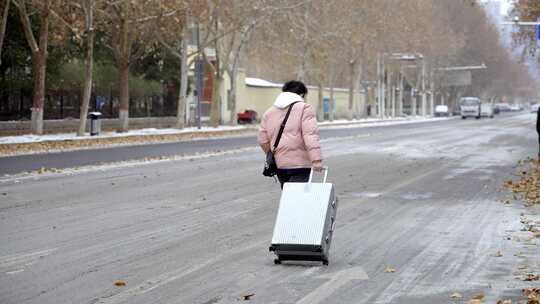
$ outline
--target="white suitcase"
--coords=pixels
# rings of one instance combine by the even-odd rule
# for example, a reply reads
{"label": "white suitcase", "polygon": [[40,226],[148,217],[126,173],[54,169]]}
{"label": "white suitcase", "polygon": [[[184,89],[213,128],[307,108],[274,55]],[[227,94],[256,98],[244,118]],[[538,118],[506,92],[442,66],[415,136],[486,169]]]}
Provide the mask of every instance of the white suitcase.
{"label": "white suitcase", "polygon": [[308,183],[285,183],[283,188],[270,248],[278,257],[273,261],[277,264],[287,260],[316,261],[321,261],[324,265],[328,265],[329,257],[329,251],[333,233],[335,229],[335,223],[337,207],[337,198],[334,193],[333,184],[326,182],[328,170],[325,166],[323,183],[312,182],[314,169],[311,172]]}

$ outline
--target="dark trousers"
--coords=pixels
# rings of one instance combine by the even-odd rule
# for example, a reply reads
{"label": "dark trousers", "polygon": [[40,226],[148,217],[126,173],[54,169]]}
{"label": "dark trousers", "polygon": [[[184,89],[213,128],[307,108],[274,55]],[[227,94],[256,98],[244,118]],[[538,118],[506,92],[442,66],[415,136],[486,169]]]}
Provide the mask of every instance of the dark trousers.
{"label": "dark trousers", "polygon": [[308,182],[311,169],[309,168],[299,168],[295,169],[278,169],[277,176],[283,190],[283,187],[284,183],[291,182],[303,183]]}

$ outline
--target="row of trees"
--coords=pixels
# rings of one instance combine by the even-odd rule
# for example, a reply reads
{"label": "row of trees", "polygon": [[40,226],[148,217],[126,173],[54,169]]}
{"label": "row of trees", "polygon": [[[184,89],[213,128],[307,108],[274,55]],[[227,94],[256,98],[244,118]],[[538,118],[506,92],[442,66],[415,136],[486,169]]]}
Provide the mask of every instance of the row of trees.
{"label": "row of trees", "polygon": [[[513,59],[509,51],[502,46],[496,25],[489,20],[480,1],[459,0],[357,1],[319,1],[315,0],[304,10],[286,12],[259,29],[250,52],[249,72],[278,80],[285,80],[282,75],[294,75],[311,83],[316,83],[320,86],[357,88],[361,80],[377,80],[377,53],[415,52],[423,54],[428,65],[427,74],[433,76],[433,94],[445,95],[446,99],[455,100],[462,94],[473,94],[488,98],[513,97],[537,94],[537,85],[525,66]],[[473,73],[473,85],[462,87],[447,86],[446,75],[440,68],[458,66],[478,66],[486,64],[487,69]],[[419,80],[409,76],[407,80],[413,83]],[[523,87],[531,88],[524,92]],[[352,101],[349,105],[352,114]]]}
{"label": "row of trees", "polygon": [[[489,22],[480,4],[472,0],[299,0],[22,0],[1,0],[0,53],[5,37],[17,37],[17,29],[21,28],[27,47],[14,52],[26,53],[31,60],[33,80],[32,131],[38,134],[43,133],[43,114],[47,91],[47,78],[59,63],[82,62],[82,79],[79,134],[83,134],[95,79],[95,59],[102,66],[114,66],[115,84],[119,102],[120,131],[128,131],[130,111],[130,78],[134,74],[143,79],[165,79],[163,62],[171,62],[174,68],[167,77],[174,78],[178,88],[176,105],[177,127],[183,128],[188,90],[188,70],[196,56],[200,55],[213,75],[210,120],[212,125],[219,125],[221,97],[219,93],[228,73],[231,84],[227,98],[232,115],[236,115],[236,75],[241,65],[252,75],[278,81],[296,78],[324,87],[350,87],[349,107],[352,113],[354,91],[367,81],[376,79],[376,59],[378,53],[413,52],[423,54],[431,71],[441,67],[486,63],[488,70],[475,77],[474,93],[493,96],[516,95],[517,83],[533,83],[526,69],[511,59],[509,53],[501,46],[496,28]],[[442,78],[433,81],[434,88],[448,95],[464,94],[464,88],[446,88]],[[15,71],[0,61],[2,75]],[[196,36],[202,49],[213,50],[213,54],[190,47],[196,43]],[[322,90],[319,90],[319,110],[322,111]],[[15,16],[18,20],[16,27],[11,21]],[[157,65],[162,65],[158,72],[153,67]],[[14,41],[6,41],[11,45],[13,50]]]}
{"label": "row of trees", "polygon": [[[537,48],[537,30],[536,26],[520,26],[514,29],[512,37],[515,45],[517,46],[521,46],[521,61],[525,61],[527,56],[536,56]],[[540,4],[538,1],[530,0],[522,0],[515,3],[511,13],[512,15],[520,17],[520,21],[531,22],[539,21],[540,15]]]}

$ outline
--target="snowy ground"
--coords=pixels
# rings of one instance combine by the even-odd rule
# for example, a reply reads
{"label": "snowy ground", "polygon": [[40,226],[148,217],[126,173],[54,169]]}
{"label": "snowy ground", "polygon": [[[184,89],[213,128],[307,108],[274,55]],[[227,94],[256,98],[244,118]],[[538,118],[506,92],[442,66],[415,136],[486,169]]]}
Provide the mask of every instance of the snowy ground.
{"label": "snowy ground", "polygon": [[[93,139],[116,138],[135,136],[162,135],[169,135],[195,133],[236,131],[256,128],[259,126],[253,125],[244,125],[240,126],[221,126],[217,128],[205,127],[198,129],[196,127],[183,129],[167,128],[160,129],[152,128],[133,130],[124,133],[110,132],[103,132],[98,136],[93,136],[87,135],[78,138],[75,133],[67,133],[44,135],[34,135],[30,134],[15,136],[10,136],[0,137],[0,145],[5,144],[17,144],[42,142],[61,141],[84,140]],[[425,122],[448,119],[449,118],[428,118],[418,117],[416,118],[408,118],[378,119],[374,118],[354,120],[335,120],[331,122],[323,122],[319,124],[322,128],[330,127],[335,128],[358,127],[358,123],[365,127]]]}
{"label": "snowy ground", "polygon": [[[328,136],[322,142],[326,165],[330,166],[329,181],[334,183],[339,200],[336,232],[332,241],[330,266],[322,266],[318,263],[287,263],[275,266],[268,251],[280,194],[279,185],[260,175],[263,155],[254,142],[239,151],[239,145],[220,145],[221,154],[196,155],[191,153],[171,159],[107,165],[75,171],[49,172],[0,182],[0,304],[98,303],[121,304],[204,303],[225,304],[243,302],[242,295],[251,294],[250,303],[430,304],[439,303],[478,303],[471,300],[474,295],[482,295],[484,304],[507,299],[519,304],[523,287],[539,286],[537,281],[525,281],[526,275],[540,272],[538,241],[523,225],[538,220],[538,211],[511,199],[511,194],[499,191],[502,184],[520,169],[514,166],[520,160],[538,153],[534,115],[500,116],[492,120],[451,120],[438,123],[364,129],[325,130]],[[125,286],[114,285],[118,281],[124,282]]]}

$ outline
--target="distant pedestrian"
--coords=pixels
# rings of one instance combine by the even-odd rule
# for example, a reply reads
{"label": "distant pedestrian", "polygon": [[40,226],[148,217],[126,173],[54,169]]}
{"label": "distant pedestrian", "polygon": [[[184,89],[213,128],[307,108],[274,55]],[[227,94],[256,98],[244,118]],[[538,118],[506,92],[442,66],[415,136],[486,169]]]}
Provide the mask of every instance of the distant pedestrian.
{"label": "distant pedestrian", "polygon": [[[317,125],[316,114],[312,106],[304,100],[308,92],[306,87],[301,81],[290,81],[285,83],[280,94],[275,101],[273,106],[265,112],[262,118],[258,137],[258,141],[265,154],[273,150],[277,168],[277,176],[283,189],[283,183],[290,182],[307,182],[312,167],[317,171],[322,170],[322,160],[319,136],[319,131]],[[277,147],[274,149],[275,142],[288,111],[290,114],[285,124],[284,130]]]}

